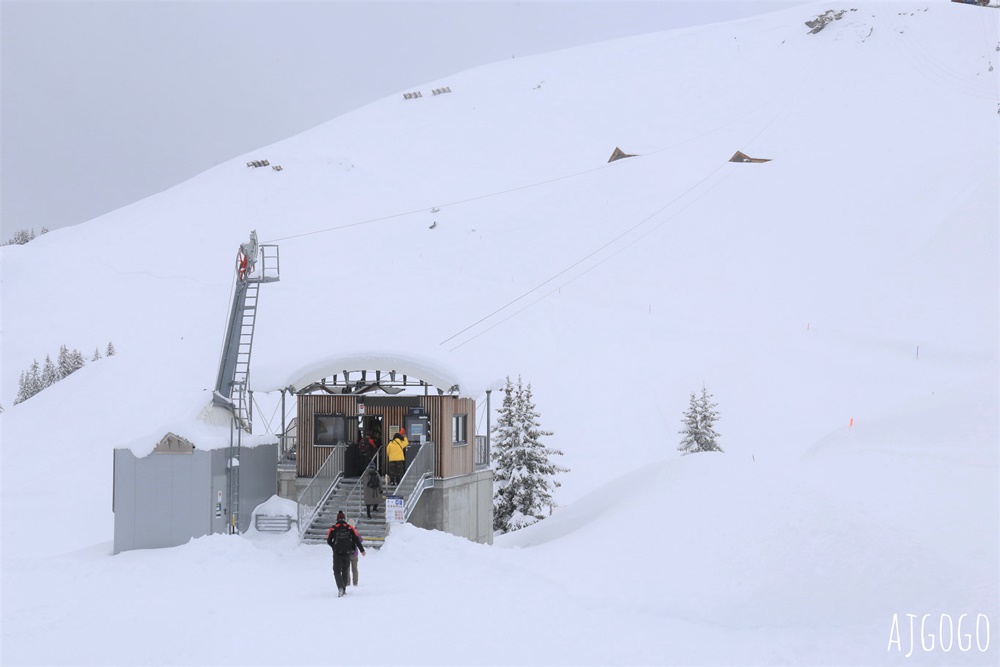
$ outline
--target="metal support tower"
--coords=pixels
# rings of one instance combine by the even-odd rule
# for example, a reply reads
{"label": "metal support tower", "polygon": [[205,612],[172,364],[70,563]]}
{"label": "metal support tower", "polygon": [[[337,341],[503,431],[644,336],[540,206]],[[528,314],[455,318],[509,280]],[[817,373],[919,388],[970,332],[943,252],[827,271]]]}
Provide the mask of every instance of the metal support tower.
{"label": "metal support tower", "polygon": [[251,403],[248,397],[250,365],[260,283],[280,281],[278,245],[258,245],[255,230],[247,243],[241,244],[236,261],[236,281],[213,399],[214,403],[229,410],[233,418],[227,467],[229,492],[230,532],[239,532],[239,464],[243,432],[252,433],[252,414]]}

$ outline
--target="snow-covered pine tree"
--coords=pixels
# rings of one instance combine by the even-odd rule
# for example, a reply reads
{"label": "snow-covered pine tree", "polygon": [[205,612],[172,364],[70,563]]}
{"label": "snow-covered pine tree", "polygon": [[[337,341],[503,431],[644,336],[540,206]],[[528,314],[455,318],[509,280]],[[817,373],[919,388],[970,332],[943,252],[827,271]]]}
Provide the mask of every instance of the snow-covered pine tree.
{"label": "snow-covered pine tree", "polygon": [[106,354],[107,357],[113,356],[116,354],[116,350],[112,342],[109,342],[107,347]]}
{"label": "snow-covered pine tree", "polygon": [[496,444],[492,452],[494,468],[494,531],[504,533],[525,527],[545,518],[545,510],[552,505],[552,491],[560,486],[555,476],[568,470],[552,462],[550,457],[564,454],[559,450],[547,447],[540,440],[554,434],[542,429],[539,422],[540,415],[534,406],[530,383],[525,386],[519,376],[516,388],[508,376],[504,392],[504,399],[497,425],[494,430]]}
{"label": "snow-covered pine tree", "polygon": [[43,389],[40,366],[36,359],[25,374],[25,400],[35,395]]}
{"label": "snow-covered pine tree", "polygon": [[9,240],[0,245],[22,245],[26,244],[35,238],[34,230],[22,229],[16,231],[13,237]]}
{"label": "snow-covered pine tree", "polygon": [[79,350],[75,349],[70,352],[69,357],[71,373],[76,371],[85,366],[85,358]]}
{"label": "snow-covered pine tree", "polygon": [[16,405],[22,402],[28,398],[27,389],[27,381],[25,372],[23,371],[19,375],[18,392],[12,404]]}
{"label": "snow-covered pine tree", "polygon": [[55,365],[52,361],[49,355],[46,355],[45,361],[42,368],[41,381],[41,388],[44,389],[54,384],[62,378]]}
{"label": "snow-covered pine tree", "polygon": [[61,379],[67,376],[72,372],[71,370],[70,353],[67,346],[65,344],[60,347],[57,359],[59,379]]}
{"label": "snow-covered pine tree", "polygon": [[504,397],[497,423],[493,429],[491,448],[491,461],[494,471],[494,503],[493,526],[495,532],[502,534],[510,531],[509,521],[514,512],[513,500],[506,490],[511,481],[512,472],[515,466],[514,453],[520,445],[520,435],[517,422],[516,398],[512,382],[508,375],[504,391]]}
{"label": "snow-covered pine tree", "polygon": [[27,374],[26,380],[29,393],[29,397],[33,396],[41,391],[45,388],[42,383],[40,364],[34,359],[33,362]]}
{"label": "snow-covered pine tree", "polygon": [[75,349],[71,351],[65,345],[61,345],[58,357],[58,366],[57,371],[60,379],[64,378],[83,367],[85,364],[85,360],[81,352]]}
{"label": "snow-covered pine tree", "polygon": [[100,353],[98,348],[95,348],[95,351],[93,356],[92,357],[91,362],[96,361],[102,358],[102,356]]}
{"label": "snow-covered pine tree", "polygon": [[712,396],[703,385],[701,397],[696,397],[695,393],[691,392],[689,409],[684,413],[684,429],[679,432],[683,437],[678,448],[684,455],[697,452],[712,451],[723,452],[717,441],[719,435],[714,429],[714,425],[719,419],[718,413],[715,409],[718,404],[711,402]]}

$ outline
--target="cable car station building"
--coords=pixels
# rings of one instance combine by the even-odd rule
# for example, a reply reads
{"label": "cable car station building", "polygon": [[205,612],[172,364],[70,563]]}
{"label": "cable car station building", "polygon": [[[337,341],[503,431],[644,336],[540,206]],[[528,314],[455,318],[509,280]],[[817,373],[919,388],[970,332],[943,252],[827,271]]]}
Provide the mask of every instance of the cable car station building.
{"label": "cable car station building", "polygon": [[[198,419],[178,432],[165,431],[151,453],[139,459],[128,449],[115,450],[113,501],[115,520],[114,553],[133,549],[177,546],[203,534],[245,532],[253,524],[257,530],[288,530],[295,521],[302,541],[322,543],[339,510],[357,521],[357,528],[369,546],[380,547],[393,523],[407,522],[423,528],[440,530],[482,543],[492,543],[493,477],[489,464],[488,436],[477,439],[476,401],[461,394],[459,383],[405,357],[405,352],[316,363],[305,378],[281,390],[284,423],[284,399],[289,390],[297,401],[295,424],[276,437],[253,435],[250,363],[260,286],[281,280],[278,247],[258,244],[255,231],[249,242],[241,244],[237,255],[235,288],[214,392]],[[410,441],[405,453],[405,473],[369,519],[359,477],[373,458],[382,476],[388,468],[385,444],[402,428]],[[259,516],[253,510],[276,494],[297,501],[297,516]],[[375,452],[359,448],[362,437],[374,440]],[[485,433],[489,432],[489,397],[487,393]]]}
{"label": "cable car station building", "polygon": [[397,487],[388,487],[388,493],[402,502],[404,520],[419,527],[444,531],[481,543],[492,543],[493,484],[486,438],[476,439],[476,400],[461,395],[457,384],[443,388],[396,371],[345,370],[298,390],[295,426],[295,474],[299,482],[308,481],[298,498],[300,531],[305,542],[323,541],[339,509],[358,520],[358,527],[365,540],[378,546],[388,530],[384,503],[378,507],[379,517],[367,520],[359,478],[373,457],[359,446],[362,437],[371,437],[377,449],[374,458],[379,472],[384,475],[387,469],[385,445],[402,427],[409,443],[405,451],[405,474]]}

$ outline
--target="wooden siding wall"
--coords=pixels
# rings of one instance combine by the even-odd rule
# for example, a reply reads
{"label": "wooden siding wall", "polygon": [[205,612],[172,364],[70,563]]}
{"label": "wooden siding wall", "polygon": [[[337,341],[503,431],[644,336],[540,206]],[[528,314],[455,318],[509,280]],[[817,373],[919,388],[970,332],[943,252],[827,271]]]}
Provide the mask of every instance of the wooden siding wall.
{"label": "wooden siding wall", "polygon": [[395,427],[403,427],[405,423],[404,419],[408,412],[407,406],[389,405],[380,406],[366,403],[366,415],[382,415],[383,419],[382,423],[384,431],[382,435],[382,441],[376,444],[381,446],[386,444],[396,432]]}
{"label": "wooden siding wall", "polygon": [[447,408],[453,397],[428,396],[422,397],[421,405],[429,417],[431,424],[431,436],[436,445],[435,458],[435,477],[447,477],[444,452],[450,447],[452,432],[451,413]]}
{"label": "wooden siding wall", "polygon": [[354,416],[357,412],[357,395],[302,395],[297,398],[297,439],[296,460],[297,476],[310,477],[314,476],[331,451],[330,447],[314,447],[314,415],[319,414],[332,414],[341,413],[347,416]]}
{"label": "wooden siding wall", "polygon": [[[449,396],[422,396],[414,397],[429,417],[432,441],[436,444],[435,476],[444,478],[473,473],[475,460],[476,406],[474,399]],[[297,403],[297,476],[313,477],[331,451],[330,447],[314,447],[314,415],[343,413],[348,419],[348,442],[356,442],[357,395],[299,395]],[[394,435],[390,427],[404,425],[409,406],[391,403],[393,399],[381,397],[365,397],[365,416],[383,416],[382,446]],[[467,414],[467,445],[452,446],[452,419],[454,414]]]}
{"label": "wooden siding wall", "polygon": [[[470,398],[443,397],[440,406],[440,420],[445,426],[442,430],[444,436],[438,447],[438,460],[436,473],[439,477],[446,478],[472,473],[474,469],[475,447],[474,439],[475,429],[475,400]],[[467,423],[467,437],[468,443],[464,445],[453,445],[452,421],[455,414],[466,414],[468,418]]]}

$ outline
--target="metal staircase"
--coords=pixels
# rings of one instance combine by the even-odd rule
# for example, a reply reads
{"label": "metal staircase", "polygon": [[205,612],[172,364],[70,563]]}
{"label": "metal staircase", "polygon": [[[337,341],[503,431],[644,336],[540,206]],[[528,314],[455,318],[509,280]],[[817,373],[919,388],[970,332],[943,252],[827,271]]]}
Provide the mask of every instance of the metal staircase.
{"label": "metal staircase", "polygon": [[251,432],[252,417],[248,393],[250,363],[260,284],[281,280],[277,245],[265,245],[257,247],[255,231],[250,243],[241,245],[237,266],[237,277],[214,395],[215,403],[231,409],[238,426],[245,432]]}
{"label": "metal staircase", "polygon": [[377,512],[368,520],[363,499],[363,489],[360,484],[360,478],[348,478],[340,477],[335,487],[313,518],[310,524],[302,534],[301,541],[312,544],[325,543],[328,530],[335,522],[338,511],[343,511],[348,519],[356,519],[356,527],[363,540],[366,549],[372,548],[379,549],[383,544],[388,533],[388,525],[385,519],[385,500],[381,502]]}
{"label": "metal staircase", "polygon": [[[236,418],[246,431],[250,432],[251,418],[247,391],[249,379],[250,362],[260,282],[247,280],[237,283],[229,328],[230,334],[227,338],[228,347],[224,350],[222,371],[231,377],[228,388],[230,392],[228,396],[232,401]],[[220,386],[216,390],[224,396],[226,387]],[[227,368],[227,361],[231,361],[231,369]],[[220,378],[221,383],[225,383],[224,378]]]}
{"label": "metal staircase", "polygon": [[260,283],[280,280],[278,245],[258,246],[256,232],[252,230],[249,242],[241,244],[237,255],[236,270],[236,281],[213,399],[213,403],[230,411],[232,419],[229,453],[227,457],[227,480],[230,533],[238,532],[240,507],[239,463],[243,433],[252,433],[252,415],[249,397],[249,382],[250,362]]}
{"label": "metal staircase", "polygon": [[[304,529],[299,528],[301,541],[314,544],[326,542],[328,528],[335,523],[338,511],[344,511],[347,519],[356,519],[356,527],[367,548],[380,549],[391,529],[385,518],[385,500],[380,503],[378,512],[368,519],[363,501],[364,491],[359,478],[350,478],[334,473],[326,473],[332,475],[333,481],[316,508]],[[386,485],[387,495],[403,497],[405,509],[404,516],[407,520],[418,502],[424,490],[433,486],[434,455],[435,447],[431,442],[422,447],[416,458],[412,462],[397,486]],[[331,454],[324,466],[331,464],[336,471],[336,454]],[[305,492],[299,501],[300,509],[308,505]]]}

